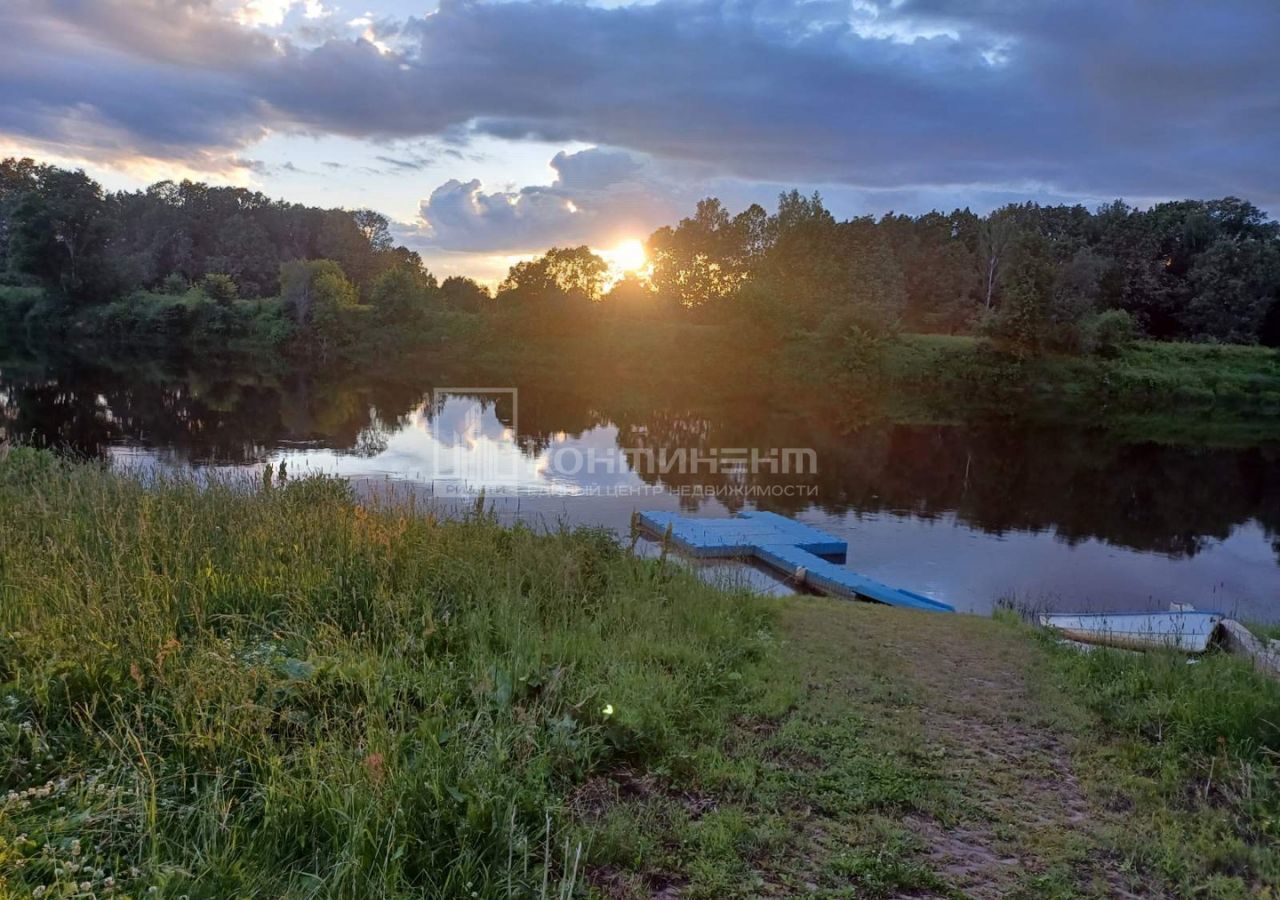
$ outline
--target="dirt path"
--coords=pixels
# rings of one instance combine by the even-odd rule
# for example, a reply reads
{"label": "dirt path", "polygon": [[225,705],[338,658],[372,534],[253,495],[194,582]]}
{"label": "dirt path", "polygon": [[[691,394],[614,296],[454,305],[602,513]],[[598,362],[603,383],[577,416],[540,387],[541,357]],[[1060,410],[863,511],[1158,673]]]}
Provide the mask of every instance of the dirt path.
{"label": "dirt path", "polygon": [[1094,774],[1075,771],[1074,759],[1099,757],[1072,742],[1091,731],[1078,705],[1051,691],[1048,652],[1018,626],[975,616],[920,613],[811,597],[785,600],[780,621],[781,657],[757,700],[744,710],[722,746],[704,746],[685,775],[618,773],[598,779],[571,798],[571,805],[612,861],[588,874],[595,895],[617,899],[661,896],[670,900],[720,900],[727,897],[934,898],[1045,898],[1159,896],[1113,849],[1125,833],[1138,833],[1131,811],[1103,807],[1093,799]]}
{"label": "dirt path", "polygon": [[[900,790],[866,797],[861,809],[800,807],[796,823],[810,839],[812,871],[832,875],[831,856],[857,857],[870,836],[880,839],[876,866],[853,867],[843,890],[833,877],[808,882],[809,887],[859,895],[1008,897],[1136,895],[1131,876],[1106,849],[1105,830],[1116,825],[1113,814],[1090,806],[1071,765],[1070,708],[1058,708],[1036,692],[1034,673],[1044,662],[1042,650],[1016,629],[976,617],[906,613],[881,607],[802,599],[791,604],[783,618],[791,663],[805,673],[808,690],[779,734],[845,719],[856,723],[845,750],[823,760],[826,772],[859,773],[869,753],[882,779],[898,783]],[[885,860],[884,846],[897,847],[893,860]]]}

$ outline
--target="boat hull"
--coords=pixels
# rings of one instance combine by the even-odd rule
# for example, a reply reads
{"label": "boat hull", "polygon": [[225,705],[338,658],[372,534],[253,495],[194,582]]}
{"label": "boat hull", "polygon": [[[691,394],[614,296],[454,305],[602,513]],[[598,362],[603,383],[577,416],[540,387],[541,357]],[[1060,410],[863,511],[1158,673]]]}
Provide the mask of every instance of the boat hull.
{"label": "boat hull", "polygon": [[1067,638],[1080,642],[1135,650],[1168,649],[1201,654],[1209,648],[1224,616],[1220,613],[1193,611],[1175,611],[1171,612],[1135,613],[1046,614],[1040,617],[1041,624],[1053,629]]}

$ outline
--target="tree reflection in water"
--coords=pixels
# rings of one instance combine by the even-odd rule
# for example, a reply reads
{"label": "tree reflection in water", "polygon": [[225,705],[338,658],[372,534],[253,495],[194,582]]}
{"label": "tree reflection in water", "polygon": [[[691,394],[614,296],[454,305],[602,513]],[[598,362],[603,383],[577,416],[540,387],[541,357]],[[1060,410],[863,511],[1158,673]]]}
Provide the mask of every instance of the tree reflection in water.
{"label": "tree reflection in water", "polygon": [[[698,396],[692,389],[661,402],[607,396],[557,380],[548,384],[520,383],[517,445],[531,459],[555,444],[557,438],[612,424],[622,445],[707,454],[717,448],[813,447],[818,471],[808,475],[757,473],[737,477],[750,485],[802,484],[816,488],[815,496],[762,496],[759,506],[794,515],[814,505],[830,515],[888,512],[926,519],[952,514],[965,525],[989,533],[1050,530],[1069,543],[1092,538],[1138,550],[1186,558],[1250,520],[1258,522],[1280,553],[1280,443],[1265,442],[1244,446],[1208,446],[1125,439],[1110,429],[992,415],[949,425],[897,424],[882,420],[840,421],[840,414],[799,402],[731,402]],[[86,362],[72,357],[53,361],[0,357],[0,428],[16,440],[100,458],[119,446],[154,448],[179,463],[241,466],[262,463],[281,450],[322,449],[345,455],[377,457],[396,433],[441,413],[430,389],[446,384],[493,383],[465,370],[392,379],[327,370],[238,371],[234,365],[201,366],[187,361]],[[672,487],[727,484],[732,476],[701,471],[687,474],[637,471],[644,483]],[[515,424],[510,400],[498,395],[483,400],[504,427]],[[700,499],[686,493],[683,505],[697,507]]]}

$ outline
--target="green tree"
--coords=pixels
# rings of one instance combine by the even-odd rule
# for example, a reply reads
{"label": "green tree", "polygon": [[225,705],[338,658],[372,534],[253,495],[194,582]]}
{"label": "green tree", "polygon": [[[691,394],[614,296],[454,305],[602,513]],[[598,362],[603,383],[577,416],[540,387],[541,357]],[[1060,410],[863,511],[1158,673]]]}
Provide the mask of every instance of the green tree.
{"label": "green tree", "polygon": [[1018,239],[1019,233],[1015,207],[1009,206],[993,212],[980,222],[978,233],[977,261],[979,265],[982,287],[983,309],[989,312],[995,307],[997,289],[1001,282],[1001,268],[1006,264],[1008,255]]}
{"label": "green tree", "polygon": [[651,282],[660,293],[687,309],[703,308],[732,297],[751,273],[771,242],[770,225],[763,209],[754,205],[733,218],[717,198],[706,198],[698,202],[694,216],[682,220],[675,228],[665,227],[654,232],[647,242],[646,251],[652,267]]}
{"label": "green tree", "polygon": [[30,158],[6,158],[0,161],[0,273],[8,268],[8,251],[12,214],[20,199],[29,191],[38,190],[41,181],[46,174],[51,171],[51,167],[39,164]]}
{"label": "green tree", "polygon": [[1049,255],[1048,241],[1035,232],[1023,232],[1005,251],[1000,287],[1000,304],[987,320],[987,332],[999,343],[1019,356],[1032,356],[1041,352],[1049,335],[1055,274]]}
{"label": "green tree", "polygon": [[489,289],[470,278],[463,276],[449,276],[440,284],[440,296],[445,307],[452,310],[468,312],[483,312],[492,308],[492,296]]}
{"label": "green tree", "polygon": [[1099,307],[1121,309],[1131,314],[1141,329],[1156,337],[1168,337],[1177,333],[1175,284],[1166,275],[1166,261],[1161,257],[1159,240],[1146,213],[1117,200],[1098,209],[1095,215],[1096,240],[1093,247],[1107,262],[1099,287]]}
{"label": "green tree", "polygon": [[518,263],[510,268],[507,276],[500,285],[498,293],[500,299],[523,301],[533,300],[576,299],[594,303],[601,299],[608,270],[606,261],[585,246],[567,248],[552,247],[544,256]]}
{"label": "green tree", "polygon": [[1187,331],[1196,338],[1235,343],[1255,343],[1260,339],[1263,323],[1273,304],[1280,299],[1280,246],[1274,240],[1221,238],[1198,257],[1189,275],[1190,298],[1182,318]]}
{"label": "green tree", "polygon": [[1055,267],[1051,302],[1047,311],[1046,337],[1053,346],[1063,350],[1076,351],[1087,349],[1087,327],[1097,308],[1101,284],[1106,265],[1105,260],[1088,247],[1081,247],[1067,260]]}
{"label": "green tree", "polygon": [[391,233],[389,220],[382,214],[370,209],[361,209],[351,213],[353,221],[368,245],[373,251],[379,253],[389,251],[393,248],[393,241]]}
{"label": "green tree", "polygon": [[603,302],[609,312],[625,318],[644,319],[660,317],[668,308],[651,283],[633,272],[628,272],[611,287]]}
{"label": "green tree", "polygon": [[13,209],[10,222],[9,265],[14,270],[41,280],[50,288],[77,302],[105,298],[116,288],[106,250],[110,226],[101,187],[81,171],[51,169],[43,174],[36,189],[26,191]]}
{"label": "green tree", "polygon": [[236,282],[231,276],[224,273],[210,273],[205,275],[200,284],[201,290],[204,295],[222,305],[229,305],[240,295]]}
{"label": "green tree", "polygon": [[967,210],[956,210],[949,214],[934,212],[915,218],[890,214],[881,219],[879,227],[902,272],[906,297],[903,314],[905,326],[915,330],[952,332],[968,327],[977,312],[977,265],[973,250],[979,219]]}
{"label": "green tree", "polygon": [[379,323],[399,326],[414,327],[423,325],[431,308],[439,306],[439,290],[435,277],[420,266],[404,264],[388,269],[376,277],[369,293],[369,302]]}
{"label": "green tree", "polygon": [[282,265],[280,276],[282,301],[304,341],[317,349],[322,357],[354,342],[358,337],[359,320],[355,317],[360,310],[358,290],[346,277],[340,265],[332,260],[295,260]]}

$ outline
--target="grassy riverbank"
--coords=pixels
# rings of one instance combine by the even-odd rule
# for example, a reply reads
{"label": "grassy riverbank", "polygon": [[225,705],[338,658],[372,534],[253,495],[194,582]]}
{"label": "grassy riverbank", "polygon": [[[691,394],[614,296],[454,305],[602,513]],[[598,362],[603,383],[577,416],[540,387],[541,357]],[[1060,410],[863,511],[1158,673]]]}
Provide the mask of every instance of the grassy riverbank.
{"label": "grassy riverbank", "polygon": [[773,896],[811,890],[827,896],[1112,896],[1121,893],[1242,897],[1280,881],[1280,688],[1234,659],[1118,654],[1070,655],[1009,620],[923,614],[809,598],[769,601],[714,590],[671,562],[637,560],[600,533],[538,535],[485,520],[439,522],[404,509],[359,509],[339,482],[317,480],[203,489],[183,480],[151,484],[24,450],[0,464],[0,877],[0,896],[145,895],[173,896]]}
{"label": "grassy riverbank", "polygon": [[147,489],[136,481],[19,450],[0,469],[0,785],[18,794],[0,802],[0,883],[15,895],[82,884],[101,894],[109,879],[132,896],[157,886],[162,896],[299,896],[319,891],[338,896],[501,896],[561,890],[583,878],[577,838],[567,832],[562,799],[584,777],[630,765],[682,770],[697,747],[715,740],[744,692],[744,674],[767,645],[766,614],[747,597],[717,594],[671,564],[639,563],[599,533],[540,536],[479,520],[444,524],[407,514],[367,512],[351,503],[344,484],[314,479],[255,492],[169,481]]}
{"label": "grassy riverbank", "polygon": [[[816,395],[849,410],[901,420],[955,417],[992,408],[1033,416],[1039,412],[1095,417],[1166,416],[1178,421],[1192,407],[1226,429],[1259,424],[1258,415],[1280,421],[1280,351],[1268,347],[1140,341],[1126,346],[1113,356],[1056,354],[1019,358],[975,337],[904,333],[877,341],[856,353],[820,335],[792,334],[761,343],[747,330],[711,323],[642,321],[603,317],[597,321],[566,329],[536,329],[520,319],[463,319],[441,353],[459,353],[497,378],[586,379],[614,390],[624,386],[630,394],[687,392],[693,384],[699,396],[772,398],[792,405]],[[1177,421],[1161,424],[1160,431],[1175,433]]]}
{"label": "grassy riverbank", "polygon": [[1132,343],[1113,357],[1050,354],[1025,360],[1000,354],[973,337],[933,335],[903,335],[888,346],[882,371],[892,384],[906,389],[918,388],[959,399],[977,390],[1005,394],[1019,393],[1031,399],[1054,399],[1065,402],[1102,402],[1129,409],[1154,406],[1249,408],[1280,414],[1280,351],[1264,347],[1143,341]]}
{"label": "grassy riverbank", "polygon": [[113,353],[113,349],[218,352],[233,349],[273,364],[284,354],[302,364],[341,365],[399,375],[430,359],[483,368],[513,384],[521,378],[585,377],[637,391],[682,389],[694,382],[702,395],[757,396],[762,392],[793,393],[820,380],[840,402],[885,407],[896,419],[958,413],[986,407],[1053,405],[1091,414],[1182,413],[1192,407],[1238,429],[1229,419],[1261,415],[1280,418],[1280,350],[1257,346],[1140,341],[1115,345],[1108,354],[1014,354],[973,336],[904,333],[857,340],[832,334],[776,329],[750,319],[735,323],[645,317],[586,306],[569,311],[553,305],[475,313],[433,308],[409,323],[387,323],[361,306],[344,326],[343,339],[316,346],[292,325],[280,298],[217,301],[194,289],[175,295],[143,292],[109,303],[76,310],[51,304],[38,289],[0,287],[0,335],[25,336],[33,343],[82,344],[95,358]]}

